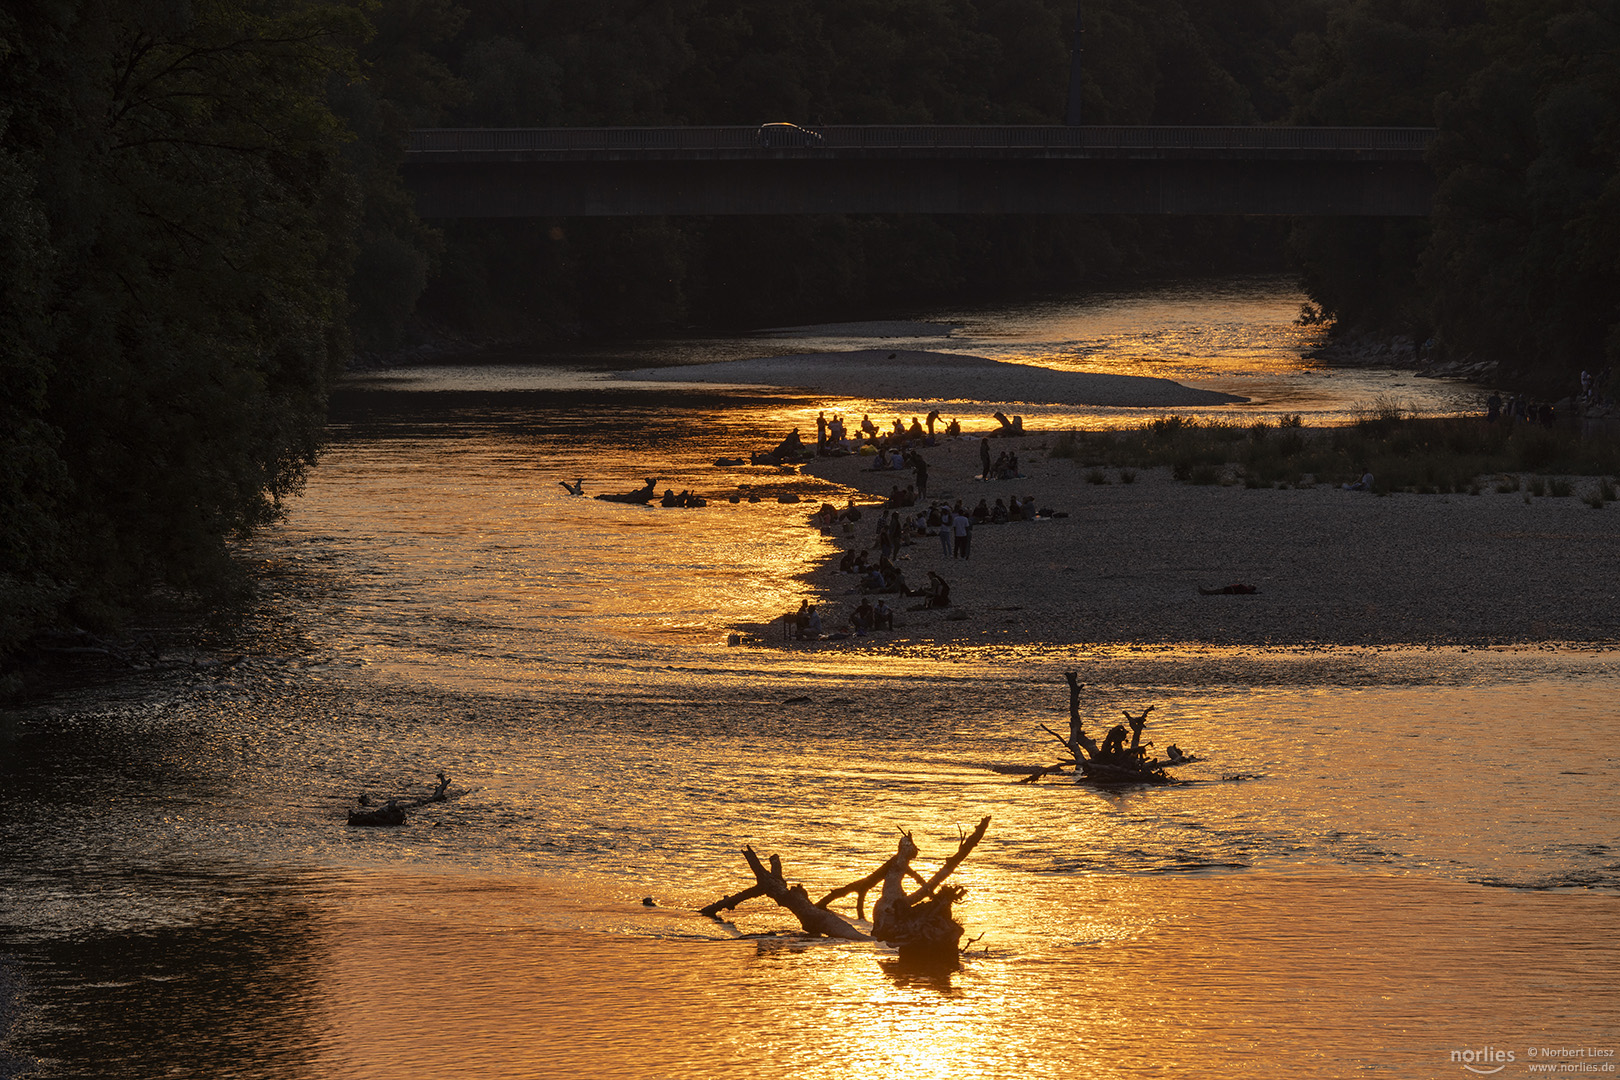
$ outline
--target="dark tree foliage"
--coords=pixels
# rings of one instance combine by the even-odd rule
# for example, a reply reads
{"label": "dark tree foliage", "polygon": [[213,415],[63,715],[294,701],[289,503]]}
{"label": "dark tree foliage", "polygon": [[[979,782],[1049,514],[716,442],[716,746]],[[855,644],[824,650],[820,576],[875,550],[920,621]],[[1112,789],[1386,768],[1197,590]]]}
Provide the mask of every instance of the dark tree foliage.
{"label": "dark tree foliage", "polygon": [[[1457,85],[1469,69],[1483,4],[1474,0],[1352,0],[1329,9],[1324,27],[1303,33],[1296,39],[1286,81],[1294,105],[1289,119],[1303,125],[1434,126],[1434,99],[1445,87]],[[1296,222],[1289,250],[1312,299],[1347,332],[1413,332],[1417,341],[1428,336],[1431,316],[1416,281],[1417,263],[1430,233],[1427,221],[1407,219],[1317,219]]]}
{"label": "dark tree foliage", "polygon": [[57,268],[57,256],[49,241],[49,226],[43,209],[33,197],[34,178],[16,155],[0,145],[0,650],[48,619],[65,594],[55,575],[63,555],[64,535],[60,514],[71,485],[59,451],[60,432],[46,417],[46,392],[51,371],[50,280]]}
{"label": "dark tree foliage", "polygon": [[1430,221],[1347,222],[1324,220],[1299,223],[1291,242],[1309,292],[1342,329],[1404,331],[1434,338],[1447,357],[1494,360],[1524,381],[1568,389],[1573,372],[1613,365],[1620,354],[1620,76],[1620,4],[1615,0],[1353,0],[1334,11],[1322,33],[1302,36],[1290,79],[1298,123],[1437,125],[1440,135],[1430,157],[1440,183]]}
{"label": "dark tree foliage", "polygon": [[358,187],[360,209],[353,271],[349,281],[350,323],[358,351],[382,354],[397,348],[443,245],[442,235],[417,218],[413,200],[400,175],[408,129],[443,124],[448,110],[467,98],[465,88],[434,51],[456,36],[467,14],[446,0],[412,0],[379,5],[369,12],[375,31],[360,51],[362,79],[334,78],[330,95],[333,107],[356,136],[344,146],[344,164]]}
{"label": "dark tree foliage", "polygon": [[1582,367],[1595,371],[1620,359],[1620,51],[1620,4],[1612,0],[1571,0],[1555,3],[1514,0],[1495,7],[1484,46],[1485,63],[1460,89],[1442,94],[1437,105],[1441,136],[1432,158],[1441,179],[1431,242],[1424,253],[1423,276],[1443,342],[1452,353],[1493,358],[1526,375],[1566,377]]}
{"label": "dark tree foliage", "polygon": [[0,97],[6,111],[0,141],[0,369],[5,471],[0,477],[0,649],[67,602],[81,621],[104,622],[156,583],[195,587],[225,573],[228,538],[272,519],[316,457],[328,383],[346,355],[344,293],[357,193],[340,160],[344,133],[325,101],[331,78],[353,72],[352,51],[366,27],[350,8],[293,2],[62,0],[0,15]]}

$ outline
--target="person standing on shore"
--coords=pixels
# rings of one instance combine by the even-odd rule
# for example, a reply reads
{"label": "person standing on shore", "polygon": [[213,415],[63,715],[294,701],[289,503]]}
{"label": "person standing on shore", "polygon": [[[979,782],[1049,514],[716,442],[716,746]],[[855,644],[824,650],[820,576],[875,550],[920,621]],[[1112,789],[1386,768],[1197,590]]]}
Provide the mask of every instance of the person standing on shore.
{"label": "person standing on shore", "polygon": [[953,514],[952,523],[954,539],[954,557],[965,559],[969,557],[970,534],[972,521],[959,505]]}
{"label": "person standing on shore", "polygon": [[916,479],[916,492],[919,499],[926,498],[927,492],[928,465],[921,455],[913,452],[911,457]]}
{"label": "person standing on shore", "polygon": [[824,412],[818,412],[817,423],[817,453],[820,455],[825,453],[828,427]]}
{"label": "person standing on shore", "polygon": [[982,479],[989,479],[991,467],[991,453],[988,437],[982,437],[980,447],[980,456],[982,465],[981,474]]}

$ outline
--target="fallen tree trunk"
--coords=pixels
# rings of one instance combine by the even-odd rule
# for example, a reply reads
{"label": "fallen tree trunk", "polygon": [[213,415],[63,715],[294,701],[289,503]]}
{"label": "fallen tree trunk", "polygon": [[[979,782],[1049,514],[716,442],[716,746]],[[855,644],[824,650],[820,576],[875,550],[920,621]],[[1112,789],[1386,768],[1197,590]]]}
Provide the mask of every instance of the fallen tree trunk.
{"label": "fallen tree trunk", "polygon": [[384,806],[377,809],[356,811],[351,809],[348,813],[347,824],[351,826],[368,827],[389,827],[405,825],[407,818],[405,808],[393,799]]}
{"label": "fallen tree trunk", "polygon": [[[431,803],[445,801],[450,778],[442,771],[437,774],[438,783],[431,794],[414,800],[389,799],[384,806],[374,809],[348,810],[347,825],[359,827],[392,827],[405,825],[407,818],[406,811]],[[371,806],[369,796],[361,795],[360,800],[361,807]]]}
{"label": "fallen tree trunk", "polygon": [[828,910],[818,907],[811,902],[805,889],[800,885],[789,886],[781,873],[763,865],[751,847],[744,847],[743,853],[760,886],[766,895],[796,916],[805,931],[812,934],[849,940],[866,941],[873,939]]}
{"label": "fallen tree trunk", "polygon": [[[852,894],[857,896],[857,918],[865,918],[864,900],[868,892],[879,885],[884,880],[895,861],[892,857],[873,873],[830,892],[816,902],[816,906],[825,908],[836,900]],[[923,877],[908,869],[911,877],[920,884],[924,883]]]}
{"label": "fallen tree trunk", "polygon": [[909,834],[903,836],[884,882],[883,893],[874,908],[873,931],[875,937],[897,948],[901,960],[937,964],[944,961],[954,966],[959,956],[958,944],[964,931],[952,912],[953,904],[965,895],[966,889],[942,884],[983,836],[990,819],[985,817],[972,834],[960,840],[957,852],[915,893],[907,896],[904,891],[905,874],[918,850]]}
{"label": "fallen tree trunk", "polygon": [[[717,918],[720,911],[733,909],[746,900],[767,895],[764,885],[757,883],[755,885],[725,897],[699,910],[701,914],[711,918]],[[774,876],[780,877],[782,873],[779,855],[772,855],[769,860],[770,870]]]}
{"label": "fallen tree trunk", "polygon": [[[909,833],[903,835],[897,852],[872,873],[832,891],[813,904],[803,885],[788,885],[779,856],[771,855],[768,867],[750,846],[742,851],[756,882],[699,910],[711,918],[755,896],[766,896],[795,915],[806,934],[866,942],[874,939],[827,907],[835,900],[855,893],[859,917],[863,917],[865,894],[881,882],[883,892],[873,911],[874,936],[898,948],[902,959],[955,960],[963,928],[952,916],[952,905],[966,893],[964,889],[944,883],[984,837],[991,819],[986,815],[971,833],[960,837],[956,851],[927,879],[910,866],[918,851]],[[908,880],[918,882],[919,888],[908,896],[904,889]]]}
{"label": "fallen tree trunk", "polygon": [[1084,733],[1079,704],[1081,685],[1076,672],[1067,672],[1065,677],[1070,689],[1070,732],[1066,738],[1044,724],[1038,725],[1069,751],[1070,757],[1050,766],[1033,767],[1017,783],[1033,783],[1070,765],[1078,768],[1077,780],[1084,779],[1103,784],[1168,784],[1176,781],[1164,771],[1167,766],[1191,763],[1197,759],[1174,746],[1168,747],[1166,760],[1147,760],[1147,750],[1153,744],[1141,741],[1148,715],[1155,708],[1151,705],[1140,714],[1124,713],[1129,729],[1130,744],[1125,747],[1126,727],[1120,726],[1110,732],[1102,746]]}
{"label": "fallen tree trunk", "polygon": [[1031,771],[1016,783],[1025,784],[1034,783],[1051,774],[1058,773],[1066,768],[1079,764],[1071,759],[1048,766],[1040,767],[1032,767]]}

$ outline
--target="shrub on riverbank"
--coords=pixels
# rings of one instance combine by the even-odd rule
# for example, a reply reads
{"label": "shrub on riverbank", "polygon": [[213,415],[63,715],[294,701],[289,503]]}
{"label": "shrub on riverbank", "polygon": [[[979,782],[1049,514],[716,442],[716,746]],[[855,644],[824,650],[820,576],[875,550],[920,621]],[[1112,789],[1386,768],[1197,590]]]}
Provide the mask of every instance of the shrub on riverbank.
{"label": "shrub on riverbank", "polygon": [[[1173,415],[1154,420],[1133,431],[1068,432],[1058,438],[1049,456],[1072,458],[1084,467],[1168,467],[1177,480],[1195,484],[1240,483],[1250,487],[1296,486],[1346,482],[1371,472],[1376,492],[1480,493],[1483,483],[1494,478],[1498,491],[1519,489],[1519,474],[1609,476],[1620,474],[1620,440],[1583,437],[1572,428],[1486,422],[1474,417],[1423,418],[1404,414],[1398,407],[1374,406],[1353,423],[1337,428],[1303,429],[1297,417],[1288,417],[1279,425],[1259,423],[1245,425]],[[1567,480],[1554,488],[1556,493],[1570,493]]]}

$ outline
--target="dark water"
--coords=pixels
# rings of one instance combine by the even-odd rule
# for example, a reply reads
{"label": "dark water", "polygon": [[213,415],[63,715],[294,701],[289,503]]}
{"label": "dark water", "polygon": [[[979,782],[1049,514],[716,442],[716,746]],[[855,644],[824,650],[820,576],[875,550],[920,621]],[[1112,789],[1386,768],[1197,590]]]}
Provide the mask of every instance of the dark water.
{"label": "dark water", "polygon": [[[825,493],[812,481],[768,469],[716,470],[711,459],[761,446],[832,401],[777,395],[608,389],[589,375],[509,364],[409,372],[361,383],[336,402],[332,448],[288,522],[256,543],[265,586],[259,606],[206,661],[59,697],[0,715],[0,1000],[21,1001],[4,1071],[68,1077],[511,1077],[1472,1075],[1452,1053],[1491,1047],[1516,1054],[1503,1076],[1528,1073],[1530,1047],[1620,1048],[1620,819],[1616,799],[1619,665],[1611,652],[886,647],[817,654],[725,645],[728,628],[794,606],[798,574],[830,550],[776,492]],[[691,911],[748,883],[741,846],[777,853],[813,893],[865,874],[892,852],[897,827],[914,830],[928,864],[985,814],[992,829],[956,877],[970,892],[957,910],[982,953],[948,976],[903,970],[879,947],[804,941],[767,901],[750,901],[725,925]],[[981,314],[974,351],[998,335],[1035,355],[1136,358],[1174,337],[1216,388],[1307,380],[1279,342],[1298,299],[1261,282],[1114,299],[1095,312]],[[1082,673],[1088,724],[1155,705],[1150,733],[1203,755],[1179,787],[1110,793],[1058,781],[1018,786],[994,766],[1051,761],[1040,726],[1066,720],[1065,669]],[[649,474],[678,490],[757,490],[764,499],[683,512],[571,498],[557,481],[585,475],[592,491],[634,487]],[[421,807],[399,831],[343,826],[356,794],[421,796],[441,768],[454,778],[448,802]],[[1353,403],[1319,394],[1322,415]]]}

